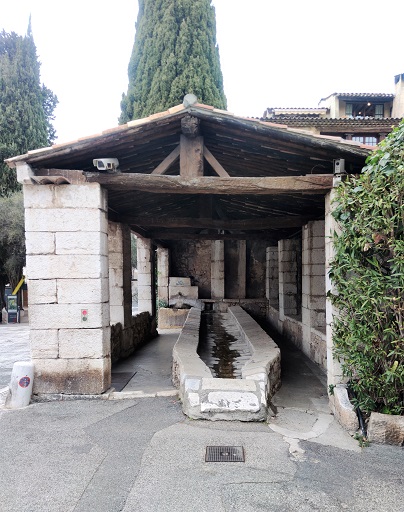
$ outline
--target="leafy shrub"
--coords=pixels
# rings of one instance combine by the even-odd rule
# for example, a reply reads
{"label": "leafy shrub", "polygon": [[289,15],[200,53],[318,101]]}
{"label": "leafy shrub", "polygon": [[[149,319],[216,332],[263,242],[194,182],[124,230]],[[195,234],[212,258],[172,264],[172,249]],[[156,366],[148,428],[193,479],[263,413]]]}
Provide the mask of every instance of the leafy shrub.
{"label": "leafy shrub", "polygon": [[350,379],[358,407],[367,412],[375,411],[400,415],[404,414],[404,195],[404,121],[379,146],[368,158],[361,176],[350,176],[337,187],[333,214],[342,231],[333,235],[335,254],[331,267],[330,276],[337,292],[329,296],[339,312],[338,318],[334,318],[334,354],[341,362],[344,375]]}

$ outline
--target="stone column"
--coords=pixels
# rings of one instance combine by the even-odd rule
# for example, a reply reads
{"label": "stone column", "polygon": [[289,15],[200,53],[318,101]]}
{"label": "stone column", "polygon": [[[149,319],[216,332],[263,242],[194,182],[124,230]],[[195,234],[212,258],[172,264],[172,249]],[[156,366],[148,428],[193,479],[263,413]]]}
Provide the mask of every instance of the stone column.
{"label": "stone column", "polygon": [[152,252],[152,240],[139,237],[137,239],[137,252],[138,274],[138,308],[139,312],[148,311],[152,316],[154,311],[153,302],[153,293],[152,288],[153,284],[152,275],[152,265],[153,261]]}
{"label": "stone column", "polygon": [[[335,194],[334,190],[327,194],[325,201],[325,260],[326,282],[326,292],[335,292],[335,290],[329,276],[330,262],[334,256],[334,249],[332,241],[332,234],[339,230],[338,225],[332,215],[332,203]],[[337,315],[337,311],[332,304],[330,300],[326,297],[326,326],[327,348],[327,381],[328,385],[335,385],[342,382],[342,372],[341,367],[338,361],[333,358],[333,342],[332,325],[333,317]]]}
{"label": "stone column", "polygon": [[279,308],[279,260],[278,247],[276,246],[266,247],[266,298],[268,299],[269,305],[277,309]]}
{"label": "stone column", "polygon": [[157,248],[157,271],[158,301],[160,307],[167,307],[169,303],[169,249],[165,248]]}
{"label": "stone column", "polygon": [[322,364],[326,357],[326,353],[325,347],[311,347],[311,333],[313,328],[325,332],[326,323],[325,314],[325,227],[324,221],[312,221],[303,227],[302,238],[302,312],[303,342],[302,346],[303,352],[318,363]]}
{"label": "stone column", "polygon": [[130,228],[126,225],[110,221],[109,220],[108,225],[109,274],[110,312],[110,321],[111,325],[121,323],[123,327],[129,326],[132,314],[131,279],[131,255]]}
{"label": "stone column", "polygon": [[238,257],[237,280],[238,287],[238,291],[237,298],[246,298],[246,240],[237,240]]}
{"label": "stone column", "polygon": [[279,268],[279,318],[282,322],[286,316],[296,316],[300,314],[299,305],[300,301],[298,297],[299,286],[298,285],[298,252],[300,252],[300,241],[293,239],[279,240],[278,246]]}
{"label": "stone column", "polygon": [[100,394],[110,387],[110,338],[109,315],[107,212],[106,193],[98,183],[74,185],[23,185],[24,196],[27,258],[26,265],[29,290],[29,310],[31,353],[35,366],[34,393]]}
{"label": "stone column", "polygon": [[216,240],[212,241],[211,250],[211,295],[212,299],[224,299],[224,240]]}

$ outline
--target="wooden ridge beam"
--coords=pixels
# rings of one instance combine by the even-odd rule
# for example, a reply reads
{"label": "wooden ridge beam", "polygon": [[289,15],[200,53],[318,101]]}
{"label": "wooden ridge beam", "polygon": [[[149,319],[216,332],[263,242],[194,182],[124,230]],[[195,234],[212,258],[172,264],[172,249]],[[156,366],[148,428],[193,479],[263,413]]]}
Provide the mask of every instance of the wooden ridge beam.
{"label": "wooden ridge beam", "polygon": [[112,175],[98,173],[91,175],[87,175],[87,182],[97,182],[112,190],[137,190],[154,193],[179,194],[204,194],[227,195],[274,195],[295,193],[310,194],[325,194],[332,188],[333,180],[333,175],[315,175],[271,177],[255,177],[251,178],[243,177],[195,177],[173,176],[127,173]]}

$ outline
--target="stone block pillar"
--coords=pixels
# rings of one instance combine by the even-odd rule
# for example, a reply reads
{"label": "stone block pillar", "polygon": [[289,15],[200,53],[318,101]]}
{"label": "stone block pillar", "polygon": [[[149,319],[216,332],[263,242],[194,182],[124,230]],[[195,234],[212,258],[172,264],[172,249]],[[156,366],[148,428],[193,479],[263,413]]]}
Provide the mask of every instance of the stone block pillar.
{"label": "stone block pillar", "polygon": [[[325,260],[326,282],[326,292],[336,292],[329,276],[330,263],[334,256],[334,247],[332,241],[332,236],[334,232],[338,232],[339,227],[332,215],[332,203],[335,193],[332,189],[327,195],[325,199]],[[341,367],[338,361],[333,358],[333,339],[332,326],[333,318],[339,313],[328,298],[326,298],[326,326],[327,348],[327,381],[328,385],[334,385],[342,382],[342,372]]]}
{"label": "stone block pillar", "polygon": [[224,287],[225,283],[224,278],[224,240],[213,240],[211,247],[211,295],[212,299],[224,299]]}
{"label": "stone block pillar", "polygon": [[237,280],[238,291],[237,298],[245,298],[246,296],[246,240],[238,240],[237,243],[238,257]]}
{"label": "stone block pillar", "polygon": [[298,266],[300,249],[300,241],[293,239],[279,240],[278,247],[279,269],[279,320],[284,320],[285,316],[295,316],[300,315],[300,302],[298,280]]}
{"label": "stone block pillar", "polygon": [[153,273],[152,264],[153,266],[152,244],[151,240],[138,237],[137,240],[137,252],[138,274],[138,308],[139,312],[147,311],[152,315],[154,314],[153,297],[153,281],[152,277]]}
{"label": "stone block pillar", "polygon": [[29,293],[29,312],[31,353],[35,366],[34,393],[100,394],[110,387],[110,347],[107,219],[107,195],[98,183],[74,185],[23,185],[24,197],[27,259],[26,263]]}
{"label": "stone block pillar", "polygon": [[132,311],[131,284],[131,253],[130,228],[124,224],[108,221],[108,228],[109,271],[110,314],[110,321],[111,325],[121,323],[123,327],[129,326],[131,321]]}
{"label": "stone block pillar", "polygon": [[169,305],[169,249],[165,248],[157,248],[157,282],[158,290],[157,288],[159,307],[165,307],[164,304]]}
{"label": "stone block pillar", "polygon": [[266,247],[266,298],[268,299],[269,305],[277,309],[279,308],[279,260],[278,247],[276,246]]}
{"label": "stone block pillar", "polygon": [[318,347],[311,349],[311,331],[314,329],[325,332],[326,323],[325,312],[325,237],[325,225],[324,221],[312,221],[303,227],[302,238],[302,304],[303,350],[307,355],[319,363],[325,359],[325,347]]}

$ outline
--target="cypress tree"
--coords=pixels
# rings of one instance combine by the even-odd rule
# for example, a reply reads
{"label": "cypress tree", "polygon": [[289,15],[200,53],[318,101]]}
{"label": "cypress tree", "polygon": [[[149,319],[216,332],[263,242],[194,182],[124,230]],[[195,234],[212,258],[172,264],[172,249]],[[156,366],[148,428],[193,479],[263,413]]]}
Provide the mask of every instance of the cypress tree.
{"label": "cypress tree", "polygon": [[37,57],[36,48],[31,29],[30,23],[25,37],[3,31],[0,34],[0,196],[7,196],[19,189],[14,171],[8,168],[4,163],[4,159],[38,148],[51,144],[55,137],[55,132],[52,124],[54,108],[57,104],[57,99],[51,90],[40,83],[40,64]]}
{"label": "cypress tree", "polygon": [[128,93],[122,95],[120,123],[124,123],[132,119],[145,117],[153,113],[161,111],[181,103],[186,94],[193,93],[199,101],[226,110],[226,100],[223,89],[223,79],[220,66],[219,51],[216,42],[216,28],[215,11],[210,0],[139,0],[139,9],[136,27],[136,35],[128,70],[129,82]]}

